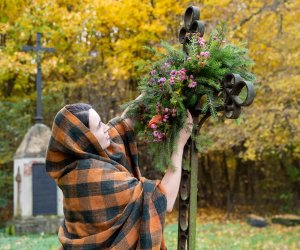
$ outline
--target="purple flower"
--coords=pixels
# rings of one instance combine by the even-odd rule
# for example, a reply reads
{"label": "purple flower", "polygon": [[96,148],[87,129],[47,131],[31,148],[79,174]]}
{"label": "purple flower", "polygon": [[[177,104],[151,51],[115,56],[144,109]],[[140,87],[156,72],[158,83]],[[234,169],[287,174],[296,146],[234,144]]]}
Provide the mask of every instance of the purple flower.
{"label": "purple flower", "polygon": [[154,75],[158,72],[156,70],[152,70],[150,73],[152,75]]}
{"label": "purple flower", "polygon": [[167,108],[165,108],[164,111],[167,112],[170,110]]}
{"label": "purple flower", "polygon": [[193,88],[197,86],[197,83],[195,81],[191,81],[188,86],[189,88]]}
{"label": "purple flower", "polygon": [[154,138],[155,137],[158,137],[159,133],[156,129],[153,133]]}
{"label": "purple flower", "polygon": [[194,79],[193,75],[190,75],[190,79]]}
{"label": "purple flower", "polygon": [[159,79],[158,82],[159,83],[163,83],[167,80],[165,79],[167,78],[163,77]]}

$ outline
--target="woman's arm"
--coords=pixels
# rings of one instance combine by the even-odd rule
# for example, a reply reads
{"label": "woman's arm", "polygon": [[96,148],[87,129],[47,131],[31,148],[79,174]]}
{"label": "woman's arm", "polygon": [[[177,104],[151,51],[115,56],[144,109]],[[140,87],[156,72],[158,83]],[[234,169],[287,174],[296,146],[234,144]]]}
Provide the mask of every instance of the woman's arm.
{"label": "woman's arm", "polygon": [[161,181],[161,184],[166,191],[167,205],[167,212],[171,212],[174,206],[179,189],[182,171],[182,164],[183,150],[185,145],[191,134],[193,121],[191,114],[188,111],[188,117],[187,117],[185,126],[180,132],[178,141],[177,145],[177,150],[172,153],[171,159],[172,163],[175,168],[175,171],[172,170],[171,167],[168,168],[164,176]]}

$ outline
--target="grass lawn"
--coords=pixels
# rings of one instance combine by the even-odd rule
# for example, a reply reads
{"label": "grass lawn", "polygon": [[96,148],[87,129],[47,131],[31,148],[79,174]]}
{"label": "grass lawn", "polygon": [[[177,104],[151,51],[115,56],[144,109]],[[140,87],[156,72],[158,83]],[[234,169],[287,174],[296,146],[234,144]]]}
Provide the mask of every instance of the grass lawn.
{"label": "grass lawn", "polygon": [[[246,223],[235,220],[231,222],[205,222],[197,225],[197,249],[222,250],[258,249],[273,250],[296,250],[300,249],[300,226],[296,227],[285,227],[273,224],[265,228],[254,228],[247,225]],[[58,249],[59,243],[56,235],[30,235],[18,237],[7,237],[2,234],[0,237],[0,250],[7,250],[13,249],[20,250],[47,250]],[[178,228],[177,224],[168,224],[165,228],[165,234],[167,245],[169,250],[177,249],[177,238]]]}

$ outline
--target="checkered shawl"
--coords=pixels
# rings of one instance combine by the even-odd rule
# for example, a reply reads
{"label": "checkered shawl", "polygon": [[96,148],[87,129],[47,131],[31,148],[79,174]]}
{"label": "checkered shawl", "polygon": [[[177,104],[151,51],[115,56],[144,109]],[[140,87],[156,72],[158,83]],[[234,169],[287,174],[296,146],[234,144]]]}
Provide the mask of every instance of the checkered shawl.
{"label": "checkered shawl", "polygon": [[167,250],[163,233],[167,202],[165,192],[159,180],[150,180],[141,176],[138,164],[138,155],[136,143],[132,127],[129,126],[123,118],[117,117],[111,120],[108,124],[110,126],[109,133],[111,140],[111,144],[106,150],[102,149],[94,135],[71,113],[64,107],[56,116],[52,128],[52,134],[46,156],[46,169],[48,173],[56,182],[63,193],[64,220],[59,228],[58,237],[64,249],[118,249],[123,250],[138,249],[151,250],[149,249]]}

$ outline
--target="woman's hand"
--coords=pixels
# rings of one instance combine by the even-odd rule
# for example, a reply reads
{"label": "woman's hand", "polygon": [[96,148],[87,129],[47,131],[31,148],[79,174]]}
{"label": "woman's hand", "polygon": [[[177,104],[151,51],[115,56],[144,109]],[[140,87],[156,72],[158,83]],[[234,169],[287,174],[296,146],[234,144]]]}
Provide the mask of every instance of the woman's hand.
{"label": "woman's hand", "polygon": [[[130,107],[129,105],[123,112],[121,116],[122,117],[124,118],[125,117],[127,112],[129,111]],[[145,95],[143,93],[141,94],[135,99],[136,101],[140,99]]]}
{"label": "woman's hand", "polygon": [[193,120],[192,116],[189,111],[188,109],[187,112],[187,116],[184,127],[180,130],[179,135],[178,142],[178,146],[183,148],[186,143],[191,135],[193,127]]}
{"label": "woman's hand", "polygon": [[[126,116],[126,115],[130,108],[130,106],[128,106],[124,111],[121,116],[123,118],[125,118],[126,117],[125,121],[128,123],[131,128],[134,128],[134,122],[135,122],[133,117],[127,117]],[[145,95],[143,93],[141,94],[135,99],[136,101],[140,99]]]}

